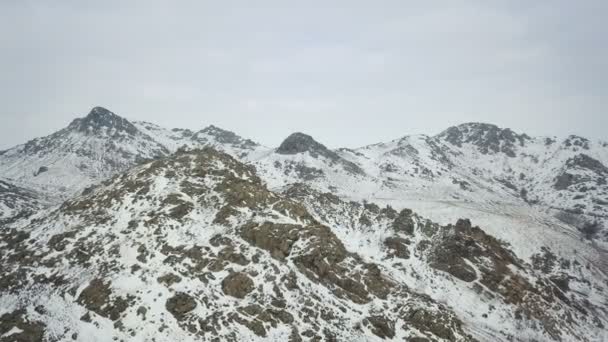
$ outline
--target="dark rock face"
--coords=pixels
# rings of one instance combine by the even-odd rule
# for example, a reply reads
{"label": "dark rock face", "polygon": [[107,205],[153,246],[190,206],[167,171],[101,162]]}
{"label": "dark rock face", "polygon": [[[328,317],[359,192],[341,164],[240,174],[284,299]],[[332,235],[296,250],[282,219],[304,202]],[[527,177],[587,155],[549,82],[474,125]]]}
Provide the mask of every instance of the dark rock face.
{"label": "dark rock face", "polygon": [[131,135],[137,134],[138,130],[134,125],[127,120],[102,107],[94,107],[86,117],[84,118],[75,119],[68,127],[68,129],[74,129],[81,132],[88,133],[92,133],[97,132],[104,128],[108,130],[115,129],[115,134],[124,133]]}
{"label": "dark rock face", "polygon": [[409,209],[403,209],[398,215],[396,219],[394,220],[393,225],[393,229],[397,232],[404,232],[409,235],[412,235],[414,232],[414,222],[412,216],[412,211]]}
{"label": "dark rock face", "polygon": [[389,237],[385,239],[384,243],[385,247],[389,250],[389,256],[393,256],[399,258],[405,259],[409,259],[410,255],[408,248],[408,246],[411,242],[406,239],[394,236],[393,237]]}
{"label": "dark rock face", "polygon": [[566,163],[567,166],[572,168],[574,167],[591,171],[596,173],[600,175],[608,174],[608,168],[599,161],[585,154],[580,154],[575,157],[569,159]]}
{"label": "dark rock face", "polygon": [[[593,181],[598,185],[603,185],[606,181],[606,177],[608,177],[608,168],[599,161],[585,154],[580,154],[567,160],[565,164],[565,170],[555,178],[554,189],[559,190],[563,190],[567,189],[571,186],[576,184]],[[574,174],[568,170],[581,170],[587,172],[584,174]]]}
{"label": "dark rock face", "polygon": [[229,275],[222,281],[222,289],[225,294],[233,297],[241,299],[254,290],[254,285],[253,280],[246,274],[241,272],[237,272]]}
{"label": "dark rock face", "polygon": [[570,135],[567,139],[564,140],[563,145],[567,147],[580,148],[587,150],[589,149],[589,140],[585,138],[578,136],[574,135]]}
{"label": "dark rock face", "polygon": [[271,256],[279,260],[284,260],[290,254],[292,246],[299,238],[298,232],[301,228],[300,226],[283,224],[275,224],[268,222],[258,226],[252,225],[244,227],[241,234],[244,239],[252,244],[269,252]]}
{"label": "dark rock face", "polygon": [[573,185],[577,183],[577,177],[574,175],[567,172],[564,172],[555,178],[555,182],[553,186],[555,190],[564,190]]}
{"label": "dark rock face", "polygon": [[394,338],[395,334],[395,323],[382,316],[371,316],[373,317],[368,317],[365,321],[370,324],[372,328],[372,332],[379,337],[383,339],[390,339]]}
{"label": "dark rock face", "polygon": [[287,137],[277,149],[276,152],[280,154],[295,154],[307,152],[307,151],[314,155],[315,154],[319,154],[325,156],[332,156],[332,153],[336,157],[335,153],[330,151],[323,145],[314,140],[311,136],[302,133],[296,132]]}
{"label": "dark rock face", "polygon": [[189,295],[185,293],[177,293],[176,295],[168,299],[166,303],[166,309],[179,320],[182,320],[187,313],[195,309],[197,305],[196,301]]}
{"label": "dark rock face", "polygon": [[37,176],[45,172],[48,172],[49,170],[49,168],[45,166],[41,166],[34,174],[34,176]]}
{"label": "dark rock face", "polygon": [[502,129],[494,125],[481,123],[469,123],[449,128],[438,136],[455,146],[462,147],[462,143],[469,143],[477,146],[479,151],[484,154],[503,152],[510,157],[516,157],[515,153],[516,145],[524,146],[526,141],[531,138],[524,134],[520,135],[515,133],[509,129]]}
{"label": "dark rock face", "polygon": [[[45,326],[43,323],[26,319],[26,310],[17,310],[10,313],[6,313],[0,316],[0,342],[38,342],[43,340],[45,333]],[[20,332],[8,335],[7,334],[13,329],[18,329]]]}
{"label": "dark rock face", "polygon": [[88,309],[98,314],[103,317],[106,317],[114,321],[120,318],[120,316],[128,307],[128,301],[127,301],[120,297],[113,299],[112,297],[112,293],[109,282],[105,283],[100,279],[95,279],[90,282],[89,286],[82,291],[77,300],[78,303],[84,306]]}
{"label": "dark rock face", "polygon": [[172,285],[176,283],[178,283],[183,279],[177,275],[170,273],[157,278],[158,283],[162,283],[170,287]]}
{"label": "dark rock face", "polygon": [[423,309],[418,309],[416,310],[412,310],[407,313],[405,319],[420,331],[428,332],[440,338],[450,341],[455,341],[454,331],[460,331],[462,323],[456,318],[449,315],[430,312]]}
{"label": "dark rock face", "polygon": [[[280,224],[266,222],[262,224],[252,223],[242,227],[241,235],[244,239],[252,244],[269,252],[275,258],[282,261],[290,258],[302,273],[312,280],[318,282],[331,289],[340,297],[345,297],[356,303],[368,303],[371,295],[384,299],[393,288],[394,284],[383,276],[377,265],[365,263],[355,255],[347,252],[343,244],[328,227],[316,224],[307,226]],[[293,252],[295,241],[303,241],[306,249]]]}
{"label": "dark rock face", "polygon": [[435,248],[431,257],[431,262],[430,266],[439,270],[446,272],[463,281],[470,282],[476,280],[478,276],[474,268],[469,265],[469,263],[484,263],[483,258],[487,258],[492,261],[488,269],[489,273],[504,269],[508,263],[519,267],[519,263],[514,257],[511,252],[506,249],[494,238],[486,234],[478,227],[472,227],[471,222],[467,219],[460,219],[451,230],[444,230],[444,235],[441,242]]}

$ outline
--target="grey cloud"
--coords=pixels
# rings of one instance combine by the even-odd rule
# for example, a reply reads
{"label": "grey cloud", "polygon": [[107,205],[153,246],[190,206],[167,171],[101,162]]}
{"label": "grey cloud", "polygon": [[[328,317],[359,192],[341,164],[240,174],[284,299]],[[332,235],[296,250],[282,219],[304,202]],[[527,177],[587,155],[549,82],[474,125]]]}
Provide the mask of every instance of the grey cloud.
{"label": "grey cloud", "polygon": [[571,133],[606,139],[608,88],[608,46],[604,43],[608,27],[602,17],[608,8],[605,1],[495,1],[459,0],[451,1],[339,1],[329,2],[241,1],[212,2],[198,1],[3,1],[0,5],[1,78],[0,149],[61,128],[96,105],[103,105],[128,118],[155,122],[165,126],[199,128],[213,123],[273,147],[294,130],[305,131],[330,146],[357,146],[415,133],[436,133],[448,126],[467,121],[485,121],[540,135],[563,135]]}

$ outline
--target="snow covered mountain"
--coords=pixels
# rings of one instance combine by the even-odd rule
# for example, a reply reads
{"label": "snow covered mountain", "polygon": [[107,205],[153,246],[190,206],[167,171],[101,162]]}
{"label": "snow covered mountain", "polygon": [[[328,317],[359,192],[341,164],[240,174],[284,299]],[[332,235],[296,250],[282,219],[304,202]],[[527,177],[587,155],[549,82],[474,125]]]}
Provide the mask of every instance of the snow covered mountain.
{"label": "snow covered mountain", "polygon": [[0,153],[0,336],[0,340],[82,340],[210,340],[369,341],[382,340],[441,341],[603,341],[608,339],[605,326],[608,322],[608,143],[577,137],[532,137],[488,124],[471,123],[449,128],[436,136],[415,135],[359,148],[332,150],[303,133],[294,133],[273,149],[214,126],[198,129],[166,129],[148,122],[131,122],[97,106],[85,118],[77,119],[61,131]]}
{"label": "snow covered mountain", "polygon": [[[356,200],[371,200],[400,207],[410,202],[423,206],[430,202],[439,202],[486,207],[490,205],[517,207],[526,212],[531,207],[550,218],[556,217],[566,224],[577,228],[582,236],[608,242],[608,186],[606,182],[608,175],[608,143],[571,136],[561,140],[547,137],[532,138],[524,134],[519,135],[509,130],[486,124],[471,123],[450,128],[436,136],[407,136],[396,140],[355,149],[341,149],[334,151],[332,159],[317,151],[319,142],[299,146],[298,152],[290,155],[282,154],[280,148],[270,155],[251,161],[273,188],[297,182],[304,182],[322,191],[332,191],[341,197]],[[282,144],[290,144],[290,137]]]}
{"label": "snow covered mountain", "polygon": [[166,155],[170,152],[162,145],[143,133],[127,120],[101,107],[94,107],[86,117],[76,119],[65,128],[48,136],[36,139],[2,152],[0,156],[0,175],[26,188],[32,188],[60,198],[65,198],[92,184],[100,181],[141,161]]}
{"label": "snow covered mountain", "polygon": [[[158,340],[293,340],[379,341],[387,339],[418,341],[473,341],[477,340],[544,339],[590,341],[605,338],[603,325],[608,322],[603,293],[608,290],[607,285],[597,280],[597,269],[577,257],[556,260],[542,254],[533,265],[525,262],[500,242],[466,220],[442,227],[406,209],[399,212],[389,207],[341,201],[337,196],[319,193],[303,185],[296,185],[279,194],[269,191],[252,168],[227,155],[209,148],[184,152],[135,167],[104,182],[86,194],[67,201],[58,208],[35,215],[30,221],[2,232],[2,287],[0,328],[3,338],[27,340],[108,340],[125,339],[137,341]],[[565,272],[560,277],[550,275],[555,267]]]}
{"label": "snow covered mountain", "polygon": [[133,123],[102,107],[95,107],[85,117],[75,119],[65,128],[48,136],[34,139],[26,143],[4,151],[0,151],[0,178],[4,178],[11,187],[29,195],[20,197],[19,204],[4,199],[9,195],[0,196],[0,218],[18,215],[20,207],[40,207],[33,201],[34,197],[49,197],[41,203],[58,203],[115,174],[126,170],[139,163],[164,156],[174,152],[181,146],[197,147],[204,146],[212,146],[220,150],[242,157],[261,148],[258,144],[241,138],[230,132],[211,126],[196,132],[183,129],[167,130],[149,123],[139,122]]}

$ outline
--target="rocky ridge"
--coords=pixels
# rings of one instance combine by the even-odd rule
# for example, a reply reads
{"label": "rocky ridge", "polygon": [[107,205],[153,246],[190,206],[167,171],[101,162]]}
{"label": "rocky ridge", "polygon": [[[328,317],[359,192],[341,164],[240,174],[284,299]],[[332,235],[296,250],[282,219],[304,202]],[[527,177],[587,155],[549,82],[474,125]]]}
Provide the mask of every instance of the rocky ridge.
{"label": "rocky ridge", "polygon": [[[475,123],[453,127],[436,136],[411,136],[356,149],[330,149],[301,132],[291,135],[275,150],[211,125],[203,130],[165,129],[150,123],[129,121],[97,106],[85,118],[77,119],[64,130],[0,153],[0,224],[2,239],[3,302],[7,310],[0,312],[0,335],[24,331],[23,338],[72,339],[95,330],[116,338],[144,340],[172,335],[186,339],[353,340],[377,339],[515,341],[602,341],[606,317],[608,188],[606,184],[608,144],[579,137],[532,137],[492,125]],[[276,284],[288,306],[272,304]],[[292,319],[276,308],[292,314],[293,309],[309,320]],[[289,306],[291,301],[308,303],[304,298],[312,298],[312,306]],[[140,286],[152,289],[146,295],[132,290]],[[203,313],[220,310],[225,313],[214,318]],[[253,304],[244,309],[229,298]],[[55,308],[52,315],[42,310],[41,305]],[[81,315],[68,319],[66,311]],[[160,300],[149,294],[158,290]],[[61,298],[52,294],[58,288]]]}
{"label": "rocky ridge", "polygon": [[[411,338],[453,341],[472,341],[462,322],[449,308],[389,277],[384,268],[347,249],[330,228],[318,222],[296,201],[267,190],[251,168],[220,152],[205,149],[178,153],[173,156],[144,164],[106,181],[88,194],[71,199],[55,210],[35,217],[28,223],[2,235],[2,279],[3,335],[17,327],[11,338],[24,338],[29,334],[62,340],[85,335],[124,339],[197,339],[239,341],[244,339],[333,340],[376,340],[398,338]],[[36,322],[31,328],[24,322]]]}

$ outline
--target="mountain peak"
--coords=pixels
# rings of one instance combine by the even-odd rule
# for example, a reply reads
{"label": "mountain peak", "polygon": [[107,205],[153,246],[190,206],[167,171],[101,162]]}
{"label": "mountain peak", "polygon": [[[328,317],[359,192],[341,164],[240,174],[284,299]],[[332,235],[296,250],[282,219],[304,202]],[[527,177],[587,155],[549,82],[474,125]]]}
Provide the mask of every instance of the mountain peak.
{"label": "mountain peak", "polygon": [[296,154],[306,152],[311,152],[312,154],[316,154],[327,155],[329,151],[327,147],[320,143],[315,140],[309,135],[300,132],[296,132],[288,136],[281,144],[276,151],[277,153],[282,154]]}
{"label": "mountain peak", "polygon": [[526,140],[531,138],[525,134],[518,134],[508,128],[503,129],[493,124],[474,122],[470,122],[451,127],[440,133],[437,137],[446,141],[453,145],[460,147],[465,143],[476,145],[483,154],[503,152],[511,157],[515,157],[514,147],[517,144],[524,146]]}
{"label": "mountain peak", "polygon": [[88,113],[86,117],[76,119],[71,123],[69,127],[78,131],[87,133],[99,131],[103,129],[110,130],[114,129],[114,133],[123,132],[131,135],[137,133],[137,128],[127,120],[105,108],[100,106],[96,106]]}
{"label": "mountain peak", "polygon": [[308,152],[312,157],[316,158],[319,156],[329,159],[333,163],[341,163],[345,170],[355,174],[364,174],[364,171],[359,166],[352,162],[344,159],[335,152],[329,149],[324,145],[318,142],[309,135],[300,132],[296,132],[288,136],[275,151],[276,153],[286,155],[293,155],[301,153]]}
{"label": "mountain peak", "polygon": [[[239,146],[246,149],[251,149],[259,144],[249,139],[245,139],[233,132],[221,128],[213,125],[209,125],[200,131],[194,136],[194,140],[201,142],[208,142],[204,135],[210,136],[214,138],[217,143],[223,144],[227,144],[235,146]],[[202,132],[203,136],[200,136]]]}

